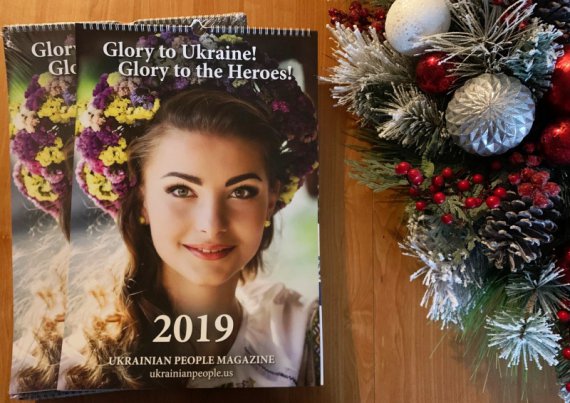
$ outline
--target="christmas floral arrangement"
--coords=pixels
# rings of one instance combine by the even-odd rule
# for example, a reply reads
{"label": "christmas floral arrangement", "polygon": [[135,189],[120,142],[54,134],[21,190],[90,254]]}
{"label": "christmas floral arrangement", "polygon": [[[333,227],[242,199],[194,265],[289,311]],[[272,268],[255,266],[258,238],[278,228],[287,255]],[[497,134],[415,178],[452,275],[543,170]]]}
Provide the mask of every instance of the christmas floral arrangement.
{"label": "christmas floral arrangement", "polygon": [[[316,168],[317,146],[315,110],[311,101],[303,92],[295,80],[253,80],[224,77],[220,79],[167,76],[162,82],[155,78],[126,77],[117,72],[102,74],[90,100],[79,115],[76,146],[81,158],[76,169],[76,177],[83,191],[101,208],[115,218],[123,197],[134,184],[127,174],[127,146],[135,136],[140,135],[145,126],[153,117],[160,107],[161,101],[180,91],[198,86],[222,90],[249,101],[271,111],[272,123],[283,137],[282,152],[292,158],[287,178],[283,180],[277,210],[290,202],[295,192],[303,183],[305,177]],[[251,45],[240,36],[225,34],[218,36],[211,34],[177,33],[166,31],[159,34],[144,36],[139,39],[137,47],[165,47],[177,50],[178,57],[166,60],[151,59],[149,64],[154,66],[183,64],[192,70],[199,61],[183,60],[178,51],[182,45],[200,45],[207,49],[251,49]],[[277,62],[262,53],[246,67],[261,69],[277,67]],[[213,68],[224,68],[228,61],[214,59],[209,65]]]}
{"label": "christmas floral arrangement", "polygon": [[426,289],[421,305],[428,308],[428,318],[446,328],[458,329],[466,340],[482,340],[483,356],[501,358],[507,366],[525,371],[532,365],[556,367],[561,397],[570,403],[570,50],[569,44],[570,0],[397,0],[379,2],[368,7],[353,1],[348,12],[332,9],[330,31],[337,43],[334,52],[338,64],[326,80],[333,84],[332,96],[358,118],[360,137],[370,145],[361,149],[361,160],[350,162],[353,176],[376,192],[392,188],[409,198],[407,206],[407,234],[401,242],[402,252],[415,257],[424,264],[411,278],[421,280]]}
{"label": "christmas floral arrangement", "polygon": [[69,201],[71,188],[69,171],[67,167],[69,142],[73,129],[76,111],[75,94],[75,77],[70,75],[55,76],[48,72],[38,75],[34,75],[24,94],[24,101],[11,107],[11,115],[10,134],[12,151],[17,160],[13,170],[14,180],[20,192],[38,208],[58,220],[65,206]]}

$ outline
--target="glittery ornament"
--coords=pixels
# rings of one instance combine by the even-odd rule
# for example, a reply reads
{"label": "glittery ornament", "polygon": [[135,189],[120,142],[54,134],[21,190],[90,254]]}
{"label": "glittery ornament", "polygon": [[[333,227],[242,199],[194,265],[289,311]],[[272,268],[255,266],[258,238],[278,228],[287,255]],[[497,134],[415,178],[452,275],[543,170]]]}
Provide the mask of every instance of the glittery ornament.
{"label": "glittery ornament", "polygon": [[570,164],[570,118],[560,118],[546,127],[541,134],[541,146],[542,152],[548,161],[553,164],[566,165]]}
{"label": "glittery ornament", "polygon": [[429,53],[421,57],[416,67],[416,81],[418,86],[425,92],[431,94],[440,94],[448,92],[457,78],[449,72],[453,68],[453,63],[444,60],[447,56],[447,54],[442,52],[435,52],[433,53]]}
{"label": "glittery ornament", "polygon": [[449,29],[451,21],[451,16],[445,0],[396,0],[391,6],[386,16],[385,29],[385,36],[389,43],[399,52],[405,55],[413,55],[422,53],[425,49],[426,45],[422,42],[422,37],[435,34],[447,32]]}
{"label": "glittery ornament", "polygon": [[535,104],[530,90],[517,79],[503,74],[490,74],[486,73],[469,80],[460,88],[455,93],[447,108],[446,114],[447,128],[456,143],[468,152],[484,156],[501,154],[518,145],[530,131],[534,120]]}
{"label": "glittery ornament", "polygon": [[549,91],[546,96],[547,101],[556,109],[560,112],[565,113],[570,113],[570,45],[566,45],[564,48],[564,55],[563,55],[557,59],[554,71],[551,78],[551,86]]}

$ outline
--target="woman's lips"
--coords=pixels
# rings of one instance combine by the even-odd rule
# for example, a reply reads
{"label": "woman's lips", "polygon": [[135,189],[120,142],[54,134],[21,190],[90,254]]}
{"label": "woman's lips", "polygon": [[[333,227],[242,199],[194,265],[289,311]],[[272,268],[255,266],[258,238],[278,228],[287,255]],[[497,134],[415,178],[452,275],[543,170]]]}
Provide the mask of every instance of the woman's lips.
{"label": "woman's lips", "polygon": [[232,252],[235,246],[226,245],[208,244],[183,244],[183,246],[195,256],[201,259],[206,260],[217,260],[221,259],[225,257]]}

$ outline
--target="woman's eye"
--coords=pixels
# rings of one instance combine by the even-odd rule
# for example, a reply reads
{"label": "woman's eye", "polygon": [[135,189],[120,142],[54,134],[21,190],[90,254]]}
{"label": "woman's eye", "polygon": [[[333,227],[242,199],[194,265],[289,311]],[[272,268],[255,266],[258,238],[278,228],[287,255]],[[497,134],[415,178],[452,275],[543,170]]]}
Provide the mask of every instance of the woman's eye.
{"label": "woman's eye", "polygon": [[236,189],[232,192],[231,197],[239,199],[247,199],[255,197],[259,192],[257,188],[249,186],[243,186]]}
{"label": "woman's eye", "polygon": [[185,198],[192,197],[194,194],[192,190],[186,186],[185,186],[178,185],[167,188],[167,193],[171,194],[175,197],[180,198]]}

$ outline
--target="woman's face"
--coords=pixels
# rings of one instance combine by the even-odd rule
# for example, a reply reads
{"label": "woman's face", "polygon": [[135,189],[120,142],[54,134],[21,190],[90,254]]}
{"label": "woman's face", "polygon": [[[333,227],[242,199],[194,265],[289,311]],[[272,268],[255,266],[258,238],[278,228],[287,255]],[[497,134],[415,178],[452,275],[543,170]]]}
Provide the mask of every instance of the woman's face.
{"label": "woman's face", "polygon": [[198,285],[214,286],[223,284],[231,278],[237,279],[239,273],[258,251],[264,230],[264,221],[271,216],[278,195],[270,186],[261,149],[257,144],[241,138],[175,129],[169,129],[161,137],[143,169],[143,214],[150,227],[153,243],[162,261],[164,270],[173,270],[186,279]]}

